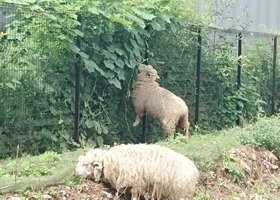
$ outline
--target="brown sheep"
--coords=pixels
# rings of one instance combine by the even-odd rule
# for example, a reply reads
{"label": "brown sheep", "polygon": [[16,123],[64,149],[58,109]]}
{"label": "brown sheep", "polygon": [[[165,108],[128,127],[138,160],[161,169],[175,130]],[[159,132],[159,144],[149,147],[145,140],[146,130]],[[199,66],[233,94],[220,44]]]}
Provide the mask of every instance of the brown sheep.
{"label": "brown sheep", "polygon": [[173,137],[178,127],[179,128],[183,129],[187,138],[189,135],[189,127],[188,112],[188,108],[186,104],[182,99],[163,87],[160,87],[156,81],[159,77],[156,70],[150,65],[139,64],[139,73],[137,76],[136,82],[133,89],[131,93],[132,102],[135,109],[137,115],[135,120],[132,126],[137,126],[140,122],[142,117],[146,114],[151,116],[156,119],[160,121],[166,134]]}

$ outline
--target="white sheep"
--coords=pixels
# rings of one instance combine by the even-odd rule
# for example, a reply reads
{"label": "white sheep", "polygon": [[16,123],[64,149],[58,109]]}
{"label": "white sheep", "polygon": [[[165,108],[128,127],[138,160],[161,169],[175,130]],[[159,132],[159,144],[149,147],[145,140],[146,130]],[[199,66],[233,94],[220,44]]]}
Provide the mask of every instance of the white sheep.
{"label": "white sheep", "polygon": [[112,147],[109,151],[104,151],[99,149],[91,150],[84,156],[80,156],[75,170],[76,174],[81,175],[85,177],[92,176],[96,181],[100,180],[111,184],[111,186],[117,190],[116,197],[122,191],[128,188],[131,191],[133,200],[137,200],[140,196],[148,196],[159,199],[180,200],[187,200],[191,199],[194,193],[199,174],[197,169],[193,162],[186,157],[170,149],[156,145],[138,144],[140,145],[123,145]]}
{"label": "white sheep", "polygon": [[183,129],[187,137],[189,136],[189,132],[188,107],[182,99],[163,87],[160,87],[156,81],[159,77],[156,70],[150,65],[139,64],[139,73],[136,80],[133,90],[131,92],[131,97],[134,108],[137,115],[135,120],[132,126],[137,126],[140,122],[142,117],[147,114],[160,121],[162,125],[165,132],[170,136],[174,136],[175,132],[179,128]]}

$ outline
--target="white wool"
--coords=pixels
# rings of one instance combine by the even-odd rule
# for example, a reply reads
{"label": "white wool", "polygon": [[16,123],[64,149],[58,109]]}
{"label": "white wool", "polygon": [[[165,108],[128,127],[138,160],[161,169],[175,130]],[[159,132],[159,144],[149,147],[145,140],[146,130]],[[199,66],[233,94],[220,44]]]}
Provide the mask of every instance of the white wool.
{"label": "white wool", "polygon": [[136,82],[133,89],[131,93],[132,102],[137,115],[135,120],[132,126],[137,126],[140,122],[142,117],[146,114],[151,116],[156,119],[160,121],[166,134],[173,136],[175,133],[177,128],[181,128],[185,131],[185,135],[188,136],[189,127],[188,114],[188,108],[186,104],[182,99],[163,87],[160,87],[156,81],[158,77],[157,71],[150,65],[139,65],[139,72],[140,72],[137,76]]}
{"label": "white wool", "polygon": [[[147,195],[160,199],[157,197],[166,198],[170,200],[189,199],[193,196],[195,189],[195,185],[199,176],[198,170],[197,169],[193,162],[186,157],[165,147],[163,147],[156,145],[149,145],[142,144],[138,145],[123,145],[112,147],[109,151],[105,151],[94,153],[95,150],[88,154],[85,159],[80,159],[76,167],[76,173],[80,175],[86,176],[90,175],[99,180],[102,173],[101,180],[109,183],[118,191],[128,188],[132,188],[131,190],[133,198],[137,199],[138,195]],[[102,170],[94,168],[98,166],[94,165],[90,166],[86,164],[91,163],[100,163],[99,167],[102,166]],[[91,174],[87,173],[91,170]],[[88,169],[84,169],[86,166]]]}

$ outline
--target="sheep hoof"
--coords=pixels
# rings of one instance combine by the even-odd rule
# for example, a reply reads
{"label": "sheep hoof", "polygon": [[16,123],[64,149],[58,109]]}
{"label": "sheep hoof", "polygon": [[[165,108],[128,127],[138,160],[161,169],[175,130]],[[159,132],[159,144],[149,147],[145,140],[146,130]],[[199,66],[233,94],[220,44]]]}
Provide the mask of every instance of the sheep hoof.
{"label": "sheep hoof", "polygon": [[137,127],[135,126],[139,125],[139,122],[134,122],[133,125],[133,127]]}
{"label": "sheep hoof", "polygon": [[136,127],[138,124],[133,123],[133,127]]}

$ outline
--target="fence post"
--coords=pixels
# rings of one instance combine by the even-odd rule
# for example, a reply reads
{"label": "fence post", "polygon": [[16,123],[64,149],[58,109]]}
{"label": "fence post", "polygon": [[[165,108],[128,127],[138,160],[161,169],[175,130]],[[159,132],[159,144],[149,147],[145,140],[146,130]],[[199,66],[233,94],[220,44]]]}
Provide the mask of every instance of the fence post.
{"label": "fence post", "polygon": [[[241,63],[242,47],[242,33],[240,33],[242,32],[238,33],[238,60],[237,75],[237,90],[239,90],[241,86],[241,69],[242,63]],[[241,124],[240,117],[238,117],[236,122],[238,126]],[[241,109],[239,105],[237,103],[237,110],[240,111]]]}
{"label": "fence post", "polygon": [[277,57],[277,36],[275,36],[273,40],[274,40],[273,53],[273,62],[272,79],[272,95],[271,110],[271,114],[274,115],[275,113],[275,101],[276,85],[276,67],[277,63],[276,65]]}
{"label": "fence post", "polygon": [[[147,139],[147,115],[145,114],[142,118],[142,143],[146,143]],[[145,48],[144,60],[144,64],[148,65],[149,51],[148,53],[149,47],[147,40],[145,43],[145,46],[146,50]],[[150,28],[150,26],[148,25],[146,25],[145,30],[149,32]]]}
{"label": "fence post", "polygon": [[[76,143],[80,143],[79,138],[79,131],[80,113],[80,84],[82,71],[81,64],[81,59],[79,54],[76,54],[75,64],[76,64],[75,83],[75,105],[74,124],[74,133],[73,138]],[[77,47],[80,48],[81,48],[81,37],[78,35],[77,34],[76,43]],[[78,30],[81,30],[82,17],[79,13],[77,19],[80,23],[77,27]]]}
{"label": "fence post", "polygon": [[198,30],[198,34],[197,41],[198,41],[197,48],[197,55],[196,72],[196,95],[195,112],[195,121],[194,119],[195,125],[198,125],[199,117],[199,106],[200,88],[200,84],[201,66],[201,46],[202,42],[201,33],[201,29]]}

